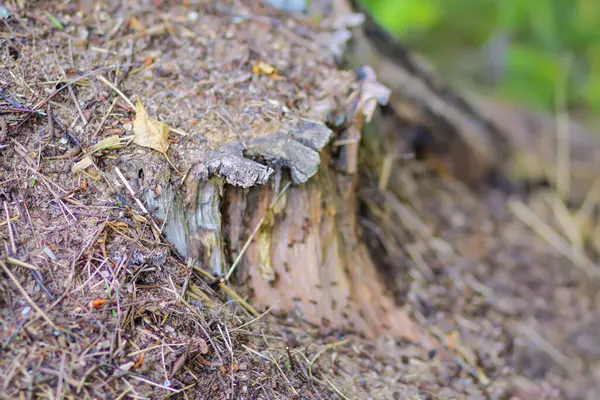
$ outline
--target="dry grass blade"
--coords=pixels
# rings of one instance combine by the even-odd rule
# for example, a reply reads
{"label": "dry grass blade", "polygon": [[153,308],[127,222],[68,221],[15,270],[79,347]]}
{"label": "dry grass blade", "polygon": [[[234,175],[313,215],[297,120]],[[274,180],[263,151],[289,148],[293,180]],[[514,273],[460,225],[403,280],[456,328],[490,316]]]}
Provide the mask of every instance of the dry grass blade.
{"label": "dry grass blade", "polygon": [[298,392],[296,390],[293,386],[286,374],[284,372],[279,365],[279,364],[272,354],[270,350],[270,347],[265,335],[264,336],[264,332],[261,331],[262,334],[262,338],[266,346],[266,350],[270,357],[270,361],[274,364],[280,373],[281,375],[287,383],[292,392],[297,396],[298,396]]}
{"label": "dry grass blade", "polygon": [[27,268],[33,270],[38,271],[39,269],[37,266],[30,264],[12,257],[7,257],[5,260],[7,263]]}
{"label": "dry grass blade", "polygon": [[20,215],[19,217],[18,215],[13,217],[8,220],[2,221],[0,221],[0,227],[6,225],[19,219],[20,219]]}
{"label": "dry grass blade", "polygon": [[14,236],[12,224],[10,222],[11,218],[10,215],[6,201],[4,201],[3,204],[5,212],[6,220],[6,224],[8,229],[9,239],[11,247],[11,250],[12,254],[16,254],[17,250]]}
{"label": "dry grass blade", "polygon": [[341,346],[349,342],[350,340],[351,339],[346,339],[341,341],[324,346],[310,361],[308,365],[309,376],[313,377],[312,372],[312,368],[316,362],[320,357],[323,354],[327,351],[339,346]]}
{"label": "dry grass blade", "polygon": [[234,332],[242,329],[248,326],[257,321],[270,312],[273,308],[277,306],[278,303],[275,303],[264,312],[258,316],[251,320],[231,330],[231,332]]}
{"label": "dry grass blade", "polygon": [[140,381],[148,384],[152,386],[175,393],[180,393],[182,389],[176,389],[163,385],[156,383],[142,377],[134,375],[130,375],[130,377]]}
{"label": "dry grass blade", "polygon": [[555,116],[557,141],[556,177],[557,191],[561,199],[567,199],[570,191],[570,165],[571,157],[569,121],[569,116],[566,107],[566,94],[568,78],[566,70],[557,84],[555,95],[555,104],[556,118]]}
{"label": "dry grass blade", "polygon": [[569,372],[575,369],[573,363],[567,356],[562,353],[554,346],[546,340],[534,329],[530,326],[522,323],[514,322],[511,325],[516,332],[525,336],[541,350],[545,352],[554,362]]}
{"label": "dry grass blade", "polygon": [[509,207],[511,211],[543,239],[545,240],[564,256],[570,260],[573,264],[592,276],[600,276],[600,270],[586,255],[569,245],[563,237],[557,233],[554,229],[547,224],[536,214],[523,203],[514,199],[509,201]]}
{"label": "dry grass blade", "polygon": [[560,225],[564,235],[568,240],[570,244],[576,252],[582,253],[584,250],[584,244],[583,231],[582,227],[578,222],[575,215],[573,215],[562,200],[557,196],[552,196],[551,202],[551,206],[555,216]]}
{"label": "dry grass blade", "polygon": [[121,91],[114,85],[102,75],[97,75],[96,78],[108,86],[120,96],[132,109],[136,108],[134,103]]}
{"label": "dry grass blade", "polygon": [[346,400],[351,400],[341,392],[333,383],[333,382],[324,375],[323,374],[323,378],[337,394]]}

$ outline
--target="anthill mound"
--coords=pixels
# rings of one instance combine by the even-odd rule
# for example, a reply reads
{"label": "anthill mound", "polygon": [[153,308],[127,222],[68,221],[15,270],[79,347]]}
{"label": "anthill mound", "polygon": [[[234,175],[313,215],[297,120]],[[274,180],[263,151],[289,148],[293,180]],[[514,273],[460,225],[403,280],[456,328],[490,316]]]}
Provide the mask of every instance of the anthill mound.
{"label": "anthill mound", "polygon": [[[569,258],[534,234],[514,212],[524,212],[520,202],[498,218],[460,185],[442,183],[436,178],[414,178],[412,164],[396,176],[403,193],[372,192],[368,172],[363,190],[365,237],[382,262],[397,267],[390,274],[415,319],[454,356],[447,361],[417,345],[392,339],[366,340],[359,335],[260,314],[232,288],[178,255],[178,249],[163,236],[164,224],[141,199],[164,190],[164,181],[176,188],[191,176],[200,182],[216,175],[225,185],[258,186],[271,180],[279,160],[289,170],[293,185],[301,185],[318,172],[318,153],[335,134],[320,123],[331,112],[346,106],[351,91],[359,84],[355,73],[337,68],[339,26],[303,22],[253,3],[203,2],[171,6],[158,2],[103,1],[77,4],[50,2],[0,5],[0,167],[2,295],[0,299],[2,331],[0,392],[3,398],[309,398],[505,398],[518,389],[533,396],[558,396],[559,390],[574,398],[592,392],[599,347],[594,336],[596,282],[574,265],[584,265],[583,260]],[[282,133],[298,132],[294,154],[307,157],[264,159],[264,142]],[[314,136],[303,137],[307,124]]]}

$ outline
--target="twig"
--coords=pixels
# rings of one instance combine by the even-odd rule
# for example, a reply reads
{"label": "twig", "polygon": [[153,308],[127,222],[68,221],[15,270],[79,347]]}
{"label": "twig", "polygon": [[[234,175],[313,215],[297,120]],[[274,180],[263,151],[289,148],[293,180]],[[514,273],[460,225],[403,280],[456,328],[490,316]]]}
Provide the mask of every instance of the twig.
{"label": "twig", "polygon": [[553,246],[560,253],[572,262],[576,266],[580,268],[591,276],[600,276],[600,269],[583,253],[570,246],[552,227],[547,224],[536,214],[520,201],[514,200],[509,200],[509,208],[513,213],[548,243]]}
{"label": "twig", "polygon": [[5,212],[6,218],[6,222],[8,230],[10,245],[11,243],[11,250],[13,255],[16,255],[17,251],[13,232],[12,228],[12,224],[10,222],[11,218],[10,215],[6,201],[4,201],[3,204]]}
{"label": "twig", "polygon": [[[283,371],[279,365],[279,364],[275,359],[269,349],[269,345],[265,337],[263,335],[263,340],[267,346],[266,350],[269,354],[271,358],[271,360],[275,365],[281,374],[288,384],[293,393],[297,396],[298,396],[298,394],[287,376]],[[262,331],[261,329],[261,333],[263,333]]]}
{"label": "twig", "polygon": [[82,111],[72,86],[69,86],[69,93],[71,96],[77,110],[84,125],[88,125],[88,121]]}
{"label": "twig", "polygon": [[345,344],[349,342],[350,340],[349,338],[344,340],[324,346],[310,361],[308,365],[309,375],[311,378],[313,377],[312,372],[312,368],[315,363],[320,356],[327,351],[331,349]]}
{"label": "twig", "polygon": [[571,153],[570,142],[569,116],[565,106],[566,102],[566,94],[568,78],[568,70],[570,65],[566,65],[565,72],[557,84],[555,96],[556,128],[557,141],[556,156],[556,175],[557,191],[562,200],[568,197],[570,190],[570,151]]}
{"label": "twig", "polygon": [[190,304],[182,297],[179,300],[190,310],[199,317],[199,321],[198,325],[199,325],[202,331],[212,346],[215,352],[221,363],[223,363],[223,360],[219,350],[204,326],[204,315],[201,314],[196,307],[194,307]]}
{"label": "twig", "polygon": [[569,358],[562,353],[546,340],[535,330],[531,327],[515,321],[511,324],[513,328],[525,336],[541,350],[547,354],[554,362],[564,368],[568,372],[573,371],[573,364]]}
{"label": "twig", "polygon": [[115,167],[115,171],[121,180],[132,196],[143,213],[148,216],[151,223],[156,232],[160,235],[161,231],[157,224],[155,222],[153,218],[151,218],[150,214],[146,208],[136,195],[135,191],[133,189],[129,184],[124,176],[118,167]]}
{"label": "twig", "polygon": [[159,344],[128,353],[126,357],[132,357],[157,349],[164,347],[170,347],[185,346],[188,344],[184,343],[162,343],[164,344]]}
{"label": "twig", "polygon": [[159,384],[139,376],[133,375],[129,375],[133,378],[146,383],[152,386],[153,386],[166,390],[176,393],[178,393],[182,390],[176,389],[166,386]]}
{"label": "twig", "polygon": [[[232,289],[227,286],[224,282],[219,282],[219,288],[226,292],[230,296],[237,302],[253,316],[257,318],[259,314],[256,309],[247,302]],[[199,267],[194,264],[193,268],[208,278],[212,281],[216,281],[217,280],[213,275]]]}
{"label": "twig", "polygon": [[66,377],[64,376],[65,362],[65,358],[66,354],[63,352],[61,356],[61,360],[59,369],[58,378],[58,382],[56,390],[56,399],[58,400],[63,398],[63,386],[66,381]]}
{"label": "twig", "polygon": [[115,97],[111,104],[109,108],[103,117],[98,127],[92,136],[93,137],[95,138],[100,132],[104,126],[105,123],[113,109],[119,97]]}
{"label": "twig", "polygon": [[19,217],[21,216],[17,216],[19,215],[15,216],[6,221],[0,221],[0,227],[5,225],[11,222],[13,222],[21,218]]}
{"label": "twig", "polygon": [[224,329],[226,334],[226,336],[221,328],[221,324],[217,324],[217,327],[230,354],[231,358],[230,372],[231,380],[231,395],[233,398],[234,388],[234,376],[233,365],[235,361],[234,357],[233,346],[230,335],[228,329],[226,325],[224,325]]}
{"label": "twig", "polygon": [[241,344],[242,347],[245,348],[248,352],[266,360],[271,362],[274,360],[272,360],[268,357],[249,347],[244,344]]}
{"label": "twig", "polygon": [[341,392],[325,375],[323,375],[323,377],[325,380],[337,394],[346,400],[351,400]]}
{"label": "twig", "polygon": [[13,282],[14,283],[30,305],[39,313],[45,321],[56,330],[60,330],[54,323],[37,305],[31,298],[20,284],[16,277],[12,273],[10,270],[2,260],[0,260],[0,266]]}
{"label": "twig", "polygon": [[96,78],[108,86],[119,95],[122,99],[126,101],[129,106],[134,110],[136,109],[136,108],[133,102],[121,91],[112,83],[102,75],[98,75]]}
{"label": "twig", "polygon": [[5,261],[10,264],[16,265],[27,268],[31,270],[39,271],[39,268],[36,266],[12,257],[6,257]]}
{"label": "twig", "polygon": [[265,315],[269,313],[279,302],[274,303],[271,307],[261,314],[253,319],[231,330],[231,332],[234,332],[240,330],[245,327],[255,322],[261,318]]}

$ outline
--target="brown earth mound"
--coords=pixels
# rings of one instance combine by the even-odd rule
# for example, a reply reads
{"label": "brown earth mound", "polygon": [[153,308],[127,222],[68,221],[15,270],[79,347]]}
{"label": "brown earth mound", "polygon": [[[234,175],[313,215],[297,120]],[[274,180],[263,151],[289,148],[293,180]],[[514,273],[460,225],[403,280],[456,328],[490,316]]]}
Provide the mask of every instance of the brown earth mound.
{"label": "brown earth mound", "polygon": [[495,398],[596,398],[600,358],[597,268],[586,255],[579,222],[555,197],[543,193],[527,201],[489,190],[484,198],[404,157],[406,138],[397,126],[360,132],[375,100],[385,102],[384,88],[360,74],[338,68],[340,49],[347,31],[339,19],[302,20],[250,2],[149,2],[88,1],[74,4],[43,1],[0,5],[0,262],[2,281],[0,288],[0,396],[9,399],[23,398],[372,399]]}

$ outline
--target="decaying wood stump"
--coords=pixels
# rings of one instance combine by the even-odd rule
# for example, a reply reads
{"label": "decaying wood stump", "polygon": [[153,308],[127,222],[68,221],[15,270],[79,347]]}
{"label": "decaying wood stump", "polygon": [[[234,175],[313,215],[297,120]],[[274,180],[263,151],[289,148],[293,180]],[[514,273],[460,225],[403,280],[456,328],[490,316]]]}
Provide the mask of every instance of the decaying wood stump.
{"label": "decaying wood stump", "polygon": [[[428,68],[418,63],[409,52],[386,35],[369,20],[360,28],[361,19],[346,2],[335,2],[333,12],[318,24],[266,9],[249,11],[262,17],[233,16],[244,21],[242,25],[224,25],[225,18],[204,17],[214,31],[230,30],[228,49],[220,42],[203,41],[203,56],[195,67],[211,85],[205,96],[202,119],[190,130],[202,130],[204,143],[187,139],[174,148],[176,161],[187,167],[184,177],[174,174],[170,165],[153,154],[154,162],[148,162],[149,152],[120,164],[134,178],[143,170],[144,179],[132,179],[132,185],[139,191],[146,189],[144,200],[157,218],[164,221],[164,232],[182,256],[193,258],[203,268],[235,281],[249,289],[250,301],[261,310],[270,309],[275,313],[289,313],[318,326],[355,330],[370,336],[382,334],[418,341],[424,339],[417,325],[411,321],[406,310],[397,305],[362,240],[358,208],[358,155],[363,122],[370,119],[376,103],[389,103],[404,127],[424,126],[432,132],[454,176],[473,186],[488,183],[493,175],[504,174],[516,147],[514,137],[526,134],[472,105],[465,98],[441,84]],[[400,128],[381,155],[383,159],[370,161],[385,166],[387,158],[396,159],[407,149],[407,137]],[[337,69],[352,30],[352,45],[344,55],[356,73]],[[358,66],[370,64],[386,86],[379,84],[372,68]],[[172,111],[172,120],[181,123],[181,117]],[[586,165],[593,170],[597,162]]]}
{"label": "decaying wood stump", "polygon": [[[140,93],[150,111],[163,110],[163,120],[188,132],[204,132],[197,136],[183,138],[169,150],[170,157],[183,173],[177,174],[163,156],[146,149],[119,160],[118,165],[154,216],[164,224],[163,232],[182,256],[194,259],[199,266],[217,275],[232,279],[248,291],[252,305],[261,310],[289,314],[320,327],[356,331],[372,337],[382,334],[419,342],[423,339],[420,331],[390,294],[360,235],[357,193],[357,156],[362,125],[371,116],[376,104],[387,102],[389,90],[377,82],[372,70],[364,67],[357,72],[340,70],[335,61],[339,57],[341,44],[348,38],[346,26],[331,19],[325,20],[318,26],[272,10],[254,10],[250,7],[242,24],[227,25],[228,18],[206,14],[196,29],[231,30],[226,48],[220,39],[212,42],[201,37],[203,54],[193,69],[206,80],[201,115],[171,109],[156,101],[164,96]],[[174,92],[189,86],[193,91],[199,84],[178,73],[180,79],[169,88]],[[182,66],[187,62],[172,54],[174,64]],[[133,76],[127,81],[134,85],[140,77]]]}
{"label": "decaying wood stump", "polygon": [[[387,292],[364,244],[358,236],[357,177],[333,169],[331,156],[323,148],[334,134],[325,125],[304,122],[297,131],[282,133],[248,142],[244,153],[270,161],[273,169],[242,157],[241,146],[238,153],[224,149],[206,156],[207,162],[194,165],[181,186],[174,186],[167,164],[155,174],[144,173],[150,177],[160,177],[164,183],[159,195],[149,190],[143,200],[155,211],[155,216],[166,222],[164,232],[181,254],[196,259],[201,266],[221,276],[226,275],[232,263],[241,255],[241,261],[233,277],[251,287],[251,304],[261,309],[273,308],[273,313],[290,312],[312,324],[333,328],[351,329],[372,336],[382,333],[419,341],[419,333],[402,308],[398,308]],[[132,173],[145,166],[129,161],[121,167]],[[225,147],[236,148],[241,144],[235,143]],[[151,187],[157,184],[148,182]]]}

